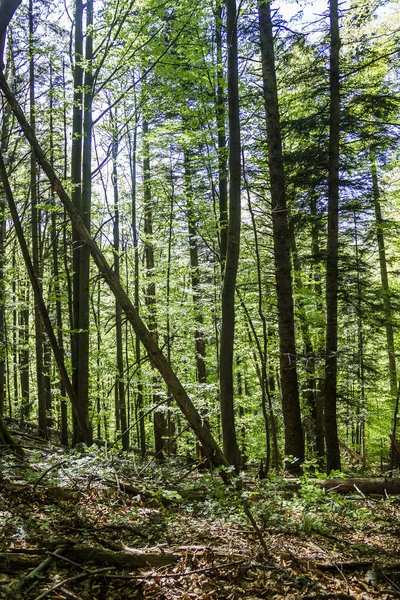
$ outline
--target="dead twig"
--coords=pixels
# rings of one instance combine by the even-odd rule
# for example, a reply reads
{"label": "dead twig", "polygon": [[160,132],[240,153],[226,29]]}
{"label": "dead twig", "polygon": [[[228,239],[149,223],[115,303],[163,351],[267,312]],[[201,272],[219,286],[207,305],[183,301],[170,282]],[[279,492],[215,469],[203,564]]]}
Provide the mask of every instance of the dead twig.
{"label": "dead twig", "polygon": [[[31,590],[37,583],[38,578],[41,573],[50,566],[50,565],[54,560],[54,556],[47,556],[47,558],[40,563],[34,570],[30,572],[21,579],[16,585],[13,589],[13,593],[18,597],[21,592],[23,587],[28,583],[32,581],[32,584],[29,589]],[[55,549],[54,555],[59,555],[65,548],[64,546]]]}
{"label": "dead twig", "polygon": [[44,479],[47,474],[51,471],[56,468],[64,465],[68,461],[63,460],[63,461],[58,462],[53,465],[52,465],[46,470],[44,472],[36,481],[33,487],[33,491],[35,491],[37,486],[42,479]]}
{"label": "dead twig", "polygon": [[55,584],[43,592],[33,600],[41,600],[47,596],[55,590],[65,586],[66,585],[84,578],[90,577],[94,577],[98,575],[103,575],[105,572],[113,570],[113,567],[106,567],[108,568],[103,568],[95,570],[87,571],[78,575],[65,579],[62,581]]}

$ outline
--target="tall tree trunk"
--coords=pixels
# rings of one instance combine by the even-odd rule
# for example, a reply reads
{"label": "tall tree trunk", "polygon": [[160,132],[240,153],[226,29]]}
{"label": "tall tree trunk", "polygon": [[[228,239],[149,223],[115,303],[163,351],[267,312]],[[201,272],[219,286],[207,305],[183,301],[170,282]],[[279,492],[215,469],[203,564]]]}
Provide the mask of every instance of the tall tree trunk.
{"label": "tall tree trunk", "polygon": [[[76,210],[81,212],[82,180],[82,143],[83,121],[83,30],[83,0],[75,0],[74,67],[73,80],[74,88],[72,124],[71,169],[71,181],[72,187],[71,198]],[[80,335],[79,318],[80,260],[82,244],[77,228],[72,225],[72,243],[73,297],[72,301],[73,313],[71,341],[72,379],[75,395],[80,403],[84,406],[79,390],[79,384],[81,367],[79,359],[79,345]],[[79,436],[77,422],[73,415],[73,443],[79,442]]]}
{"label": "tall tree trunk", "polygon": [[[121,286],[95,241],[90,236],[84,224],[80,215],[76,210],[61,182],[48,160],[14,95],[12,93],[3,74],[0,72],[0,88],[10,105],[14,114],[18,121],[24,134],[34,151],[38,161],[64,206],[72,222],[77,228],[85,243],[89,248],[94,261],[110,289],[119,302],[127,318],[146,349],[151,360],[162,376],[167,386],[171,391],[183,414],[200,441],[207,449],[214,466],[230,465],[228,461],[189,397],[186,391],[143,322],[125,291]],[[230,479],[222,473],[225,480]]]}
{"label": "tall tree trunk", "polygon": [[[128,132],[128,138],[130,162],[131,190],[131,223],[133,240],[134,258],[134,307],[139,315],[140,270],[139,272],[139,240],[137,220],[136,178],[137,142],[138,119],[137,112],[135,112],[135,120],[134,124],[133,139]],[[135,357],[137,368],[137,397],[136,401],[139,430],[139,443],[143,460],[146,453],[146,435],[144,417],[144,405],[142,375],[140,366],[141,364],[141,346],[139,337],[136,333],[135,338]]]}
{"label": "tall tree trunk", "polygon": [[195,324],[194,337],[195,345],[196,367],[197,381],[202,384],[207,383],[206,364],[206,349],[203,328],[203,317],[200,304],[200,292],[199,288],[200,282],[200,278],[198,248],[196,228],[196,224],[193,212],[194,203],[190,159],[190,154],[188,150],[184,150],[184,157],[185,184],[188,224],[192,291],[193,295]]}
{"label": "tall tree trunk", "polygon": [[[385,242],[380,199],[380,192],[377,171],[376,157],[372,151],[370,153],[370,160],[372,180],[374,205],[379,256],[381,282],[387,346],[390,393],[392,398],[394,415],[392,429],[392,437],[396,438],[398,414],[399,410],[399,394],[397,388],[397,369],[395,351],[393,319],[393,313],[387,266]],[[392,470],[395,466],[397,455],[395,447],[392,444],[390,455],[390,466]]]}
{"label": "tall tree trunk", "polygon": [[[129,447],[129,435],[127,419],[127,413],[125,389],[123,351],[122,320],[122,310],[117,300],[115,305],[116,327],[116,362],[117,380],[115,388],[116,400],[116,404],[120,422],[122,435],[122,444],[123,450],[127,451]],[[120,233],[118,171],[117,164],[119,148],[119,144],[116,115],[114,121],[112,111],[110,111],[113,135],[112,146],[112,152],[113,170],[112,177],[114,197],[114,225],[113,229],[114,247],[114,271],[116,276],[120,281]]]}
{"label": "tall tree trunk", "polygon": [[338,238],[339,216],[339,160],[340,94],[339,63],[340,40],[339,29],[338,0],[330,0],[330,119],[329,146],[328,195],[328,230],[327,253],[326,288],[326,356],[324,402],[326,447],[327,457],[327,471],[340,470],[341,466],[340,452],[337,427],[337,361],[338,339]]}
{"label": "tall tree trunk", "polygon": [[[55,208],[55,195],[53,189],[51,189],[51,204],[54,208],[51,213],[51,237],[52,251],[53,273],[56,321],[56,325],[57,339],[61,355],[65,358],[64,345],[62,306],[62,298],[60,282],[59,253],[60,250],[58,242],[59,237],[57,219]],[[67,395],[65,385],[62,378],[60,378],[60,422],[59,426],[61,443],[67,446],[69,442],[68,435],[68,415],[66,399]],[[51,90],[50,95],[50,112],[49,116],[50,138],[50,165],[54,167],[54,106],[53,94]],[[52,68],[50,63],[50,85],[52,91],[53,89],[52,72]],[[66,163],[66,151],[64,158]]]}
{"label": "tall tree trunk", "polygon": [[362,460],[362,468],[365,469],[366,465],[365,427],[366,400],[365,395],[365,372],[364,349],[364,334],[362,308],[362,292],[360,272],[361,271],[357,219],[357,212],[354,212],[355,257],[356,263],[357,301],[357,326],[358,348],[358,371],[357,373],[360,384],[360,402],[357,402],[358,410],[356,415],[357,419],[357,424],[359,428],[359,446],[356,451],[361,454]]}
{"label": "tall tree trunk", "polygon": [[[43,438],[47,438],[46,397],[45,393],[44,370],[43,347],[43,326],[39,308],[34,297],[35,344],[36,356],[36,373],[38,404],[38,421],[39,433]],[[41,271],[39,245],[39,235],[40,210],[38,207],[38,184],[36,160],[34,152],[32,150],[30,164],[30,181],[31,215],[32,257],[33,267],[39,281],[41,281]],[[35,50],[34,31],[33,0],[29,0],[29,43],[30,59],[29,63],[30,115],[31,127],[35,132],[35,114],[36,110],[35,89],[35,77],[34,54]]]}
{"label": "tall tree trunk", "polygon": [[[310,201],[310,212],[312,220],[311,237],[311,251],[313,259],[313,272],[314,290],[317,300],[317,310],[322,313],[323,311],[323,294],[321,282],[320,247],[317,200],[317,193],[313,191]],[[316,378],[315,397],[315,417],[316,439],[316,450],[317,454],[321,459],[325,458],[325,443],[324,420],[324,400],[321,388],[321,377]],[[316,353],[322,355],[323,351],[322,349],[324,342],[321,335],[317,346]]]}
{"label": "tall tree trunk", "polygon": [[256,262],[258,297],[258,314],[262,324],[262,345],[259,340],[251,319],[243,300],[242,305],[248,318],[249,329],[249,339],[251,344],[251,333],[253,334],[261,363],[261,369],[258,367],[258,374],[262,393],[261,401],[266,437],[265,475],[267,474],[270,467],[270,441],[272,438],[273,463],[276,470],[278,470],[280,461],[276,422],[268,377],[268,323],[263,308],[264,286],[262,275],[262,263],[260,253],[259,235],[258,235],[255,211],[252,204],[249,184],[245,172],[245,161],[243,152],[243,171],[247,197],[248,209],[250,214],[254,239],[254,245]]}
{"label": "tall tree trunk", "polygon": [[394,339],[393,315],[387,265],[385,244],[383,222],[381,209],[379,183],[378,182],[377,169],[375,156],[371,152],[371,170],[373,190],[373,195],[379,256],[379,260],[385,324],[388,360],[390,391],[392,397],[396,399],[397,391],[397,374]]}
{"label": "tall tree trunk", "polygon": [[290,470],[297,471],[304,458],[304,439],[301,418],[297,377],[292,280],[289,240],[289,231],[287,214],[285,176],[284,171],[277,86],[276,80],[274,46],[270,7],[270,3],[261,0],[258,7],[260,31],[264,95],[266,111],[268,146],[268,158],[271,188],[273,237],[278,316],[281,385],[282,389],[282,405],[285,435],[285,454],[294,458],[286,464]]}
{"label": "tall tree trunk", "polygon": [[[0,189],[0,416],[4,415],[5,402],[6,396],[6,335],[5,331],[6,321],[6,310],[5,267],[6,258],[5,253],[6,223],[6,211],[7,201],[4,194],[4,190]],[[2,119],[1,123],[0,152],[4,154],[8,148],[9,120],[9,106],[3,102],[1,113]],[[13,286],[15,281],[13,277]]]}
{"label": "tall tree trunk", "polygon": [[20,379],[21,399],[20,420],[21,424],[29,418],[31,410],[30,387],[30,363],[29,332],[30,328],[29,321],[29,290],[25,282],[20,284],[19,293],[19,302],[23,307],[19,313],[19,363]]}
{"label": "tall tree trunk", "polygon": [[215,27],[217,59],[217,64],[216,75],[217,79],[216,100],[216,117],[218,136],[218,180],[219,202],[219,236],[220,258],[222,274],[224,273],[227,251],[228,221],[228,202],[227,171],[227,148],[226,144],[225,105],[224,78],[222,38],[223,14],[223,4],[222,0],[216,0],[217,4],[214,15],[215,17]]}
{"label": "tall tree trunk", "polygon": [[233,357],[235,322],[235,291],[239,259],[241,219],[241,153],[238,78],[237,16],[236,7],[236,0],[226,0],[228,56],[228,95],[229,117],[229,219],[226,262],[222,292],[221,336],[220,341],[220,396],[222,432],[224,452],[230,464],[239,469],[239,453],[235,425],[233,375]]}
{"label": "tall tree trunk", "polygon": [[[153,202],[151,188],[150,154],[148,121],[144,118],[143,123],[143,150],[144,194],[144,215],[145,255],[147,275],[147,282],[145,299],[148,311],[149,325],[149,330],[156,344],[158,344],[157,315],[156,300],[155,270],[153,230]],[[158,459],[163,461],[164,455],[164,449],[167,433],[167,426],[164,412],[155,409],[154,414],[154,429],[155,451]],[[158,378],[155,374],[153,377],[153,401],[154,405],[160,404],[160,398],[156,391],[159,384]]]}
{"label": "tall tree trunk", "polygon": [[[306,308],[302,300],[298,299],[298,307],[300,326],[303,342],[304,353],[306,362],[305,367],[306,376],[305,387],[303,393],[309,409],[311,421],[309,445],[316,454],[318,458],[323,459],[325,455],[323,441],[324,441],[323,420],[321,402],[321,398],[318,387],[318,380],[316,372],[316,368],[315,351],[313,345],[309,323],[307,319]],[[289,230],[290,244],[294,270],[295,274],[294,282],[298,290],[301,294],[304,289],[301,273],[301,260],[298,252],[293,221],[289,223]]]}
{"label": "tall tree trunk", "polygon": [[[171,281],[172,259],[173,232],[174,218],[174,212],[175,194],[173,173],[171,161],[170,162],[170,172],[169,176],[171,189],[170,194],[169,216],[168,239],[167,265],[166,288],[166,346],[167,360],[171,365],[171,355],[172,345],[170,309],[171,295]],[[169,456],[177,454],[176,425],[175,424],[174,413],[171,409],[171,398],[169,397],[167,401],[167,422],[168,444],[167,452]],[[168,389],[168,396],[171,396],[171,391]]]}
{"label": "tall tree trunk", "polygon": [[[83,106],[84,110],[83,121],[82,183],[82,187],[80,213],[86,228],[90,234],[91,210],[92,178],[92,112],[93,90],[92,62],[93,48],[93,0],[87,0],[86,5],[85,62],[84,91]],[[79,250],[79,287],[77,295],[78,305],[77,309],[78,325],[78,358],[77,395],[83,411],[87,416],[89,412],[89,309],[90,291],[89,287],[90,277],[90,252],[86,245],[82,243]],[[74,443],[84,441],[84,434],[77,423],[74,432]]]}
{"label": "tall tree trunk", "polygon": [[[191,156],[189,151],[185,148],[184,153],[184,171],[188,226],[192,292],[193,296],[195,329],[194,327],[194,340],[196,367],[196,376],[198,384],[207,384],[206,357],[206,347],[203,329],[203,317],[200,300],[200,277],[198,247],[195,216],[193,215],[194,203],[191,168]],[[197,442],[196,451],[197,458],[207,460],[204,450]],[[207,408],[205,407],[201,412],[204,418],[207,418]]]}

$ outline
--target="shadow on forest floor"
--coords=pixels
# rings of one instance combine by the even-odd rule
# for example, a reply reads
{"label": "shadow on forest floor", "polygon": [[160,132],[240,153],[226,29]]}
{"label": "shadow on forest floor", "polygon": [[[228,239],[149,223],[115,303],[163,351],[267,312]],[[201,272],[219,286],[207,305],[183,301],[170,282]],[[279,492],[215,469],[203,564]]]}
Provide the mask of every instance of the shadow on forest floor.
{"label": "shadow on forest floor", "polygon": [[[132,455],[113,455],[95,447],[70,451],[20,431],[13,433],[26,452],[22,460],[2,448],[0,454],[0,598],[40,600],[44,598],[86,600],[143,598],[148,599],[278,599],[380,599],[400,597],[400,500],[396,497],[365,496],[356,493],[345,496],[327,492],[306,479],[298,492],[287,492],[283,478],[259,483],[249,472],[244,476],[242,490],[238,492],[225,487],[216,474],[198,474],[187,463],[175,461],[143,468]],[[249,507],[264,541],[264,547],[245,515],[244,504]]]}

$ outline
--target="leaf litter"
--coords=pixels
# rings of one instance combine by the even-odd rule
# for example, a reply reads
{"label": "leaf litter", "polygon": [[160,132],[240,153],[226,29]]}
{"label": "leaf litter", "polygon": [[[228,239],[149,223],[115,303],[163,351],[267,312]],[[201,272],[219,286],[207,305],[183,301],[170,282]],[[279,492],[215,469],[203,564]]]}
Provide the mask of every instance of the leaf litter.
{"label": "leaf litter", "polygon": [[[217,474],[193,472],[183,460],[175,459],[160,465],[154,464],[139,475],[142,465],[130,454],[111,453],[95,447],[70,450],[38,440],[32,435],[28,444],[24,436],[25,455],[22,459],[1,448],[0,460],[0,598],[39,600],[43,599],[114,600],[133,598],[169,600],[254,599],[353,599],[362,600],[400,598],[400,500],[396,497],[365,497],[355,494],[322,494],[307,481],[303,492],[286,491],[284,477],[259,482],[251,471],[242,476],[241,491],[224,486]],[[256,523],[258,534],[247,517],[244,505],[249,507]]]}

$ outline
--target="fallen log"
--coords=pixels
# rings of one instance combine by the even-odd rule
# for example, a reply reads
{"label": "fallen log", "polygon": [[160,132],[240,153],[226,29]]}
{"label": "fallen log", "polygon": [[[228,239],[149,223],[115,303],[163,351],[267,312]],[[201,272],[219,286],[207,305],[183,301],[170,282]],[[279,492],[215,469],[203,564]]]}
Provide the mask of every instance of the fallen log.
{"label": "fallen log", "polygon": [[[323,488],[330,493],[332,492],[344,494],[353,492],[356,493],[361,493],[365,495],[400,495],[400,478],[393,478],[389,479],[383,478],[349,478],[343,479],[335,478],[325,480],[309,479],[307,482]],[[294,491],[298,491],[302,485],[302,481],[297,479],[285,481],[285,488]]]}
{"label": "fallen log", "polygon": [[120,551],[118,552],[106,550],[102,548],[77,544],[64,551],[63,555],[80,563],[89,562],[93,562],[98,565],[105,565],[123,568],[143,568],[151,566],[163,566],[178,562],[179,556],[171,553],[159,553],[131,550],[127,552]]}

